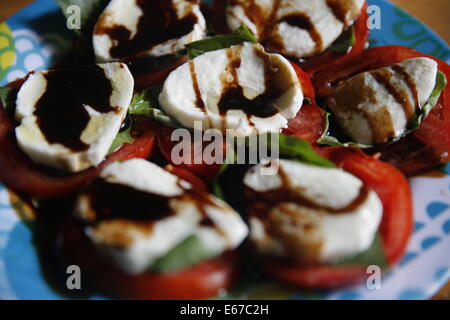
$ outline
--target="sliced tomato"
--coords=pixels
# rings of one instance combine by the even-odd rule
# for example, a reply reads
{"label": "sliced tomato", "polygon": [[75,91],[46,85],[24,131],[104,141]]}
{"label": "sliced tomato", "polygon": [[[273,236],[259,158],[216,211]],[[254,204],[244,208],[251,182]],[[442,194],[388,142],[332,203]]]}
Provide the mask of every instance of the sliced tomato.
{"label": "sliced tomato", "polygon": [[[412,195],[408,182],[402,174],[391,165],[366,155],[361,150],[346,148],[326,148],[318,150],[338,166],[358,177],[369,187],[376,192],[383,204],[383,218],[379,229],[381,234],[384,251],[387,262],[392,266],[401,258],[405,250],[412,231],[413,223]],[[329,266],[303,267],[272,260],[266,260],[263,264],[264,269],[272,276],[286,283],[304,288],[323,289],[330,289],[359,282],[363,279],[368,277],[365,266]]]}
{"label": "sliced tomato", "polygon": [[128,275],[113,265],[97,252],[92,244],[83,233],[82,227],[73,221],[67,222],[61,231],[58,251],[62,254],[62,258],[66,263],[79,265],[88,278],[89,282],[95,291],[121,298],[143,300],[190,300],[205,299],[215,297],[224,289],[229,289],[235,284],[239,271],[237,256],[234,252],[228,252],[215,259],[204,262],[182,271],[167,274],[149,273],[138,275]]}
{"label": "sliced tomato", "polygon": [[[166,127],[161,127],[158,131],[158,141],[160,149],[166,160],[174,166],[188,171],[203,179],[212,180],[216,177],[220,170],[222,164],[207,164],[208,160],[204,158],[208,155],[204,152],[209,143],[209,142],[202,141],[194,142],[192,136],[191,152],[189,161],[184,161],[180,164],[172,158],[172,150],[180,142],[172,141],[172,134],[174,129]],[[194,159],[201,159],[201,163],[195,163]],[[193,144],[197,142],[197,146]],[[226,154],[224,150],[223,154]],[[197,153],[201,152],[201,154]],[[225,150],[225,143],[224,148]]]}
{"label": "sliced tomato", "polygon": [[326,128],[326,120],[324,112],[321,108],[317,106],[315,99],[315,91],[309,76],[295,63],[291,62],[291,63],[294,68],[302,86],[304,97],[311,99],[312,104],[304,104],[295,118],[288,121],[288,128],[282,131],[283,134],[294,136],[305,140],[314,145],[318,139],[322,136]]}
{"label": "sliced tomato", "polygon": [[175,175],[181,179],[185,181],[190,183],[193,187],[206,192],[209,192],[209,189],[207,185],[199,178],[192,173],[188,171],[171,165],[167,165],[164,169]]}
{"label": "sliced tomato", "polygon": [[[118,150],[112,154],[103,162],[97,167],[78,173],[65,175],[61,175],[36,164],[18,147],[14,133],[15,124],[7,115],[0,103],[0,180],[10,188],[20,193],[23,193],[36,198],[50,198],[66,196],[75,192],[88,182],[96,177],[104,167],[113,162],[127,160],[133,158],[148,158],[154,149],[156,136],[154,122],[146,118],[139,117],[135,119],[133,128],[134,130],[133,135],[135,139],[133,144],[125,144]],[[16,83],[20,85],[20,81]]]}
{"label": "sliced tomato", "polygon": [[184,56],[179,59],[172,62],[171,64],[156,68],[144,68],[137,70],[137,68],[131,68],[135,81],[135,87],[138,89],[144,89],[155,86],[163,84],[166,79],[170,73],[188,60],[187,56]]}
{"label": "sliced tomato", "polygon": [[363,7],[360,15],[354,24],[355,36],[355,43],[349,52],[342,54],[328,50],[319,56],[308,59],[301,64],[302,69],[312,76],[318,72],[323,70],[327,70],[332,67],[347,63],[353,59],[357,55],[364,51],[369,38],[369,30],[367,25],[368,15],[367,10],[368,6],[367,1]]}
{"label": "sliced tomato", "polygon": [[[408,175],[413,175],[450,161],[450,85],[446,86],[437,104],[430,114],[422,123],[420,128],[407,137],[392,145],[380,149],[382,160],[389,162]],[[412,58],[427,57],[435,60],[438,64],[439,70],[450,79],[450,65],[438,59],[403,46],[384,46],[370,49],[360,54],[350,63],[331,68],[316,75],[313,79],[314,84],[319,96],[325,97],[331,94],[334,84],[353,75],[366,71],[389,66]]]}

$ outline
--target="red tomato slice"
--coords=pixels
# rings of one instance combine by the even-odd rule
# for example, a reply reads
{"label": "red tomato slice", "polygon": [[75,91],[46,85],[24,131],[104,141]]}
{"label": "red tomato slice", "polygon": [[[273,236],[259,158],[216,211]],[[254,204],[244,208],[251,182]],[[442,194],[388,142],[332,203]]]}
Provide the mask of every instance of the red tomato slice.
{"label": "red tomato slice", "polygon": [[[155,143],[155,137],[154,122],[146,118],[136,118],[134,122],[133,133],[135,140],[133,144],[125,144],[118,150],[112,154],[103,162],[97,167],[78,173],[62,176],[32,162],[30,158],[18,147],[14,134],[15,124],[7,115],[0,103],[0,180],[5,183],[8,187],[18,192],[23,193],[36,198],[50,198],[66,196],[75,192],[88,182],[96,177],[104,167],[113,162],[127,160],[133,158],[148,158],[154,149]],[[15,87],[20,86],[21,82],[14,82]]]}
{"label": "red tomato slice", "polygon": [[60,235],[59,250],[67,263],[79,265],[85,273],[95,290],[117,297],[129,299],[146,300],[150,299],[159,300],[194,300],[211,298],[216,296],[224,289],[230,289],[235,283],[239,272],[239,268],[236,253],[228,252],[215,259],[204,262],[182,271],[167,274],[147,273],[140,275],[128,275],[116,267],[104,260],[84,234],[80,225],[71,221],[64,226]]}
{"label": "red tomato slice", "polygon": [[[192,142],[191,149],[191,158],[189,163],[175,164],[172,158],[172,149],[180,142],[172,141],[171,137],[174,129],[166,127],[162,127],[158,133],[158,141],[160,149],[163,155],[169,163],[170,163],[175,167],[181,168],[193,173],[201,178],[208,180],[212,180],[216,177],[220,170],[222,164],[207,164],[206,161],[204,151],[209,142],[200,142],[203,144],[195,149],[194,142]],[[194,160],[196,156],[200,159],[202,159],[202,164],[195,164]],[[203,154],[195,154],[194,151],[199,151]]]}
{"label": "red tomato slice", "polygon": [[171,165],[167,165],[164,169],[177,176],[181,179],[185,181],[190,183],[193,187],[203,191],[208,192],[210,191],[207,185],[199,178],[192,173],[188,171]]}
{"label": "red tomato slice", "polygon": [[295,118],[288,121],[288,128],[282,131],[283,134],[294,136],[305,140],[314,145],[318,139],[322,136],[326,128],[326,120],[325,115],[322,109],[316,105],[315,96],[315,91],[309,76],[295,63],[291,62],[291,63],[295,70],[302,86],[304,97],[312,100],[312,104],[304,104]]}
{"label": "red tomato slice", "polygon": [[[412,199],[410,188],[408,182],[404,176],[392,166],[366,155],[361,150],[345,148],[326,148],[319,150],[322,154],[334,162],[338,166],[360,178],[365,184],[376,192],[383,204],[383,217],[380,227],[380,232],[387,262],[392,266],[401,258],[405,250],[412,231],[413,222]],[[323,289],[330,289],[359,282],[368,276],[366,272],[366,267],[358,266],[333,266],[301,267],[274,260],[266,260],[263,264],[263,268],[272,276],[282,281],[302,288]]]}
{"label": "red tomato slice", "polygon": [[171,72],[183,64],[188,60],[187,56],[184,56],[167,66],[153,70],[145,70],[145,68],[141,71],[133,70],[133,74],[135,81],[135,87],[138,89],[147,89],[147,88],[163,84],[166,79]]}
{"label": "red tomato slice", "polygon": [[[408,175],[413,175],[450,161],[450,85],[446,86],[437,104],[430,114],[422,123],[419,129],[396,143],[380,150],[382,154],[381,159],[389,162]],[[333,67],[328,70],[319,73],[312,79],[319,96],[326,97],[332,92],[332,85],[353,75],[366,71],[389,66],[411,58],[426,57],[433,59],[437,62],[441,71],[450,79],[450,66],[441,60],[406,47],[398,46],[385,46],[367,50],[356,57],[352,62],[342,65]]]}
{"label": "red tomato slice", "polygon": [[303,63],[301,63],[301,67],[311,76],[323,70],[327,70],[331,67],[347,63],[364,50],[369,38],[369,30],[367,25],[368,15],[367,10],[368,6],[367,1],[363,7],[360,15],[354,24],[355,34],[355,44],[349,52],[344,54],[337,53],[329,50],[318,56],[308,59]]}

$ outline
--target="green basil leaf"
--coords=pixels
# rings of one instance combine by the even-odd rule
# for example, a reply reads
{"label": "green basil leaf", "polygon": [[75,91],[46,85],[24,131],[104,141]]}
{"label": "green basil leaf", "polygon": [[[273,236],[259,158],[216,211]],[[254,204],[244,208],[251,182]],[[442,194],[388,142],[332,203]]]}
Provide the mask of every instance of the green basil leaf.
{"label": "green basil leaf", "polygon": [[7,112],[9,114],[14,114],[14,112],[16,105],[16,101],[18,90],[7,86],[3,86],[5,87],[0,87],[0,101],[3,106],[3,107]]}
{"label": "green basil leaf", "polygon": [[377,265],[382,269],[386,269],[390,267],[386,259],[383,246],[381,237],[379,233],[377,233],[372,244],[369,249],[352,257],[339,260],[332,263],[332,265],[345,266],[364,266]]}
{"label": "green basil leaf", "polygon": [[446,76],[443,72],[439,71],[438,71],[436,79],[436,84],[427,102],[423,108],[423,117],[424,119],[428,116],[432,109],[436,106],[439,99],[448,82],[448,80]]}
{"label": "green basil leaf", "polygon": [[220,35],[193,42],[186,45],[190,59],[193,59],[207,52],[218,50],[226,48],[246,42],[258,43],[257,39],[253,33],[244,26],[242,26],[230,34],[226,35]]}
{"label": "green basil leaf", "polygon": [[147,269],[152,272],[165,273],[169,273],[174,272],[188,268],[203,261],[213,258],[215,255],[205,249],[198,237],[194,236],[190,236],[183,241],[163,256],[158,259]]}
{"label": "green basil leaf", "polygon": [[118,133],[110,148],[108,152],[108,155],[114,152],[121,146],[124,144],[128,143],[129,144],[133,143],[134,139],[131,135],[132,123],[131,121],[127,129],[123,131]]}
{"label": "green basil leaf", "polygon": [[81,16],[80,17],[81,23],[80,30],[74,30],[78,35],[86,37],[90,37],[92,34],[95,25],[99,17],[107,5],[110,0],[54,0],[60,7],[63,14],[68,20],[74,12],[68,12],[67,10],[70,6],[75,5],[79,7]]}
{"label": "green basil leaf", "polygon": [[224,201],[226,200],[224,194],[222,187],[220,184],[220,179],[223,174],[228,170],[230,166],[236,163],[237,163],[237,155],[234,151],[234,150],[230,148],[227,152],[227,158],[225,162],[221,167],[219,171],[212,184],[213,192],[214,195],[220,199]]}
{"label": "green basil leaf", "polygon": [[330,49],[335,52],[340,53],[347,53],[354,45],[356,41],[356,38],[354,26],[351,26],[341,34],[341,36],[331,45]]}
{"label": "green basil leaf", "polygon": [[330,122],[333,116],[331,113],[325,111],[326,123],[324,134],[322,136],[317,142],[318,144],[323,145],[339,147],[352,147],[362,149],[368,149],[373,147],[372,145],[368,145],[362,144],[355,142],[349,141],[351,142],[343,142],[339,141],[339,139],[331,135],[330,134]]}
{"label": "green basil leaf", "polygon": [[283,158],[287,158],[291,159],[298,160],[305,163],[328,168],[335,168],[334,163],[316,153],[313,149],[309,143],[296,137],[279,134],[279,146],[280,156]]}
{"label": "green basil leaf", "polygon": [[161,89],[160,87],[152,87],[134,95],[132,102],[129,108],[129,114],[134,115],[142,115],[150,117],[159,122],[163,124],[171,127],[178,128],[182,127],[177,121],[164,113],[161,109],[159,105],[158,99],[158,95]]}

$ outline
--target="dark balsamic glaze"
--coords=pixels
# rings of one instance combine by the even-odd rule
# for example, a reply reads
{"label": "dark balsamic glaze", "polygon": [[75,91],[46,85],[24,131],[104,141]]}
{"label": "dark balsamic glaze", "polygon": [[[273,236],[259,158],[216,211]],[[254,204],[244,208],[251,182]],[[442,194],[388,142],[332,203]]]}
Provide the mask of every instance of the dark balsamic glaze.
{"label": "dark balsamic glaze", "polygon": [[195,68],[195,64],[193,60],[189,61],[189,66],[194,90],[196,97],[195,105],[202,110],[205,111],[205,105],[203,100],[201,94],[199,86],[196,72]]}
{"label": "dark balsamic glaze", "polygon": [[255,116],[261,118],[267,118],[271,117],[275,115],[279,112],[275,105],[274,100],[279,97],[275,97],[270,94],[263,94],[259,96],[252,100],[245,97],[242,86],[238,87],[230,87],[226,89],[223,93],[218,105],[220,112],[224,117],[229,110],[242,110],[248,115]]}
{"label": "dark balsamic glaze", "polygon": [[138,22],[137,27],[137,33],[131,38],[131,31],[125,27],[118,25],[107,28],[103,28],[97,27],[94,34],[106,34],[118,43],[110,49],[110,53],[113,58],[127,58],[132,57],[143,51],[145,51],[170,40],[179,38],[188,34],[192,31],[194,26],[198,21],[197,16],[192,12],[179,20],[177,15],[177,11],[172,1],[150,0],[136,0],[136,4],[139,6],[143,13]]}
{"label": "dark balsamic glaze", "polygon": [[39,127],[49,143],[59,143],[74,151],[83,151],[90,147],[81,141],[81,134],[86,128],[90,119],[88,112],[84,107],[86,105],[101,113],[106,113],[117,109],[110,105],[110,99],[112,92],[112,87],[110,82],[105,75],[104,70],[98,66],[90,66],[71,70],[55,71],[48,72],[45,76],[47,83],[46,90],[36,105],[36,109],[34,113]]}
{"label": "dark balsamic glaze", "polygon": [[237,70],[241,65],[241,60],[239,54],[233,53],[232,49],[227,49],[227,54],[229,62],[227,69],[232,76],[233,79],[231,83],[224,83],[224,89],[219,100],[218,107],[220,113],[224,118],[229,110],[243,110],[246,114],[251,125],[252,125],[251,116],[255,116],[261,118],[268,118],[274,116],[279,112],[275,105],[275,100],[281,96],[281,92],[275,88],[275,84],[273,82],[273,71],[270,66],[270,62],[265,53],[257,53],[264,59],[265,71],[265,92],[251,100],[245,97],[243,88],[239,83]]}
{"label": "dark balsamic glaze", "polygon": [[250,199],[250,203],[254,206],[253,213],[254,213],[264,220],[264,219],[272,207],[281,203],[293,203],[310,208],[318,210],[325,210],[330,213],[336,214],[349,212],[355,210],[365,202],[369,194],[369,190],[366,186],[362,186],[358,195],[351,203],[344,207],[337,209],[316,204],[315,202],[300,195],[298,191],[298,187],[293,186],[291,183],[287,173],[280,167],[279,172],[279,176],[281,180],[281,186],[277,189],[264,192],[256,192],[251,190],[247,190]]}
{"label": "dark balsamic glaze", "polygon": [[200,224],[207,227],[215,227],[215,223],[210,219],[206,211],[206,207],[217,207],[217,204],[212,201],[207,193],[196,188],[188,189],[181,184],[181,180],[178,181],[178,186],[184,191],[182,195],[176,196],[164,196],[149,192],[139,190],[129,186],[118,183],[112,183],[98,179],[86,190],[85,195],[87,195],[95,215],[90,223],[96,224],[103,221],[116,220],[124,220],[146,224],[154,222],[176,214],[170,206],[170,201],[176,199],[190,202],[194,204],[202,217]]}
{"label": "dark balsamic glaze", "polygon": [[347,20],[347,16],[346,18],[348,6],[344,4],[348,1],[342,0],[327,0],[326,3],[328,7],[332,10],[334,16],[340,21],[347,27],[348,25]]}
{"label": "dark balsamic glaze", "polygon": [[419,98],[417,87],[413,78],[406,72],[404,68],[399,65],[394,65],[393,67],[392,65],[392,70],[401,76],[404,80],[408,86],[411,92],[413,97],[415,100],[415,106],[418,110],[421,108]]}
{"label": "dark balsamic glaze", "polygon": [[126,219],[134,221],[141,221],[156,220],[164,218],[171,214],[169,203],[170,198],[137,190],[137,189],[121,184],[109,183],[102,181],[97,181],[95,185],[89,192],[89,196],[92,208],[96,211],[97,221],[113,220],[126,217]]}
{"label": "dark balsamic glaze", "polygon": [[386,88],[390,95],[392,95],[395,99],[402,107],[404,111],[407,121],[409,121],[413,118],[415,113],[415,109],[413,105],[409,101],[407,93],[403,89],[395,87],[389,80],[395,75],[389,71],[383,72],[381,70],[377,71],[373,71],[371,74],[379,84]]}
{"label": "dark balsamic glaze", "polygon": [[315,51],[317,52],[321,51],[322,47],[322,37],[315,27],[311,20],[306,14],[298,12],[293,14],[288,15],[277,21],[278,23],[285,22],[290,25],[307,31],[315,44]]}

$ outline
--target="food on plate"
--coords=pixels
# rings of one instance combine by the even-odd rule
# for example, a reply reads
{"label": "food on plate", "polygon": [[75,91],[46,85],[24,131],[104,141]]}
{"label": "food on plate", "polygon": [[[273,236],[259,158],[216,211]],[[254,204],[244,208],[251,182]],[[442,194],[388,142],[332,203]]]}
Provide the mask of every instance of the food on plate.
{"label": "food on plate", "polygon": [[[113,143],[120,132],[133,96],[133,77],[124,63],[109,63],[72,69],[62,70],[38,71],[30,73],[26,78],[12,85],[11,92],[15,96],[7,110],[0,109],[1,123],[0,146],[2,150],[0,161],[0,178],[13,189],[37,197],[54,197],[71,193],[98,174],[99,168],[110,161],[124,160],[135,157],[148,157],[153,150],[155,136],[154,125],[150,119],[137,117],[133,122],[130,140],[127,144],[119,144],[112,150]],[[12,111],[13,114],[10,118],[6,111]]]}
{"label": "food on plate", "polygon": [[[371,143],[375,144],[374,152],[381,152],[381,159],[390,162],[407,175],[413,175],[447,162],[450,158],[450,141],[448,119],[447,115],[450,110],[449,99],[450,88],[447,84],[450,74],[450,68],[448,64],[438,59],[403,46],[388,46],[369,49],[359,55],[352,61],[320,72],[314,76],[313,81],[317,95],[328,100],[332,109],[339,112],[337,122],[358,142]],[[343,108],[337,107],[333,101],[335,95],[348,90],[352,91],[351,100],[347,107],[352,106],[364,113],[364,109],[357,105],[366,103],[365,108],[373,108],[370,112],[377,110],[381,112],[387,107],[390,115],[384,118],[380,112],[379,118],[375,112],[367,118],[367,122],[374,121],[375,130],[369,129],[363,134],[364,120],[354,112],[350,115]],[[377,86],[376,95],[377,102],[369,96],[361,97],[366,95],[362,79],[374,79],[373,74],[378,77],[378,81],[372,82],[372,89]],[[370,137],[372,131],[381,132],[381,137]],[[391,78],[384,82],[383,74],[387,77],[392,74]],[[379,101],[384,93],[386,101]],[[388,123],[393,121],[393,127]],[[353,85],[355,90],[350,90]],[[401,72],[403,67],[405,73]]]}
{"label": "food on plate", "polygon": [[[141,292],[138,286],[124,292],[116,291],[111,293],[120,296],[127,294],[127,298],[177,299],[185,297],[180,291],[192,292],[186,297],[195,298],[208,298],[218,294],[220,289],[229,289],[233,273],[227,274],[226,270],[218,271],[204,266],[209,264],[213,265],[238,247],[247,236],[248,228],[237,212],[222,201],[150,162],[142,159],[134,159],[128,161],[114,163],[105,168],[98,179],[80,193],[75,206],[75,220],[82,228],[87,239],[93,246],[98,255],[103,256],[111,264],[110,269],[122,275],[112,280],[126,281],[116,285],[131,286],[134,280],[141,277],[148,287],[146,292]],[[175,288],[177,284],[181,286],[184,280],[174,281],[178,272],[185,273],[188,278],[190,271],[203,267],[205,279],[209,278],[209,273],[218,273],[216,282],[208,285],[214,287],[202,292],[200,284],[191,283],[192,288]],[[234,269],[235,261],[222,261],[223,269]],[[175,281],[170,287],[161,288],[160,283]],[[85,270],[96,273],[100,270],[90,270],[88,265]],[[145,278],[155,279],[153,283]],[[112,284],[109,289],[113,289],[116,284]],[[98,283],[101,287],[106,283]]]}
{"label": "food on plate", "polygon": [[[342,148],[325,150],[324,153],[341,168],[323,168],[290,160],[279,160],[280,169],[277,175],[267,176],[259,174],[261,164],[248,170],[244,179],[248,204],[250,231],[250,240],[265,271],[272,276],[289,284],[309,288],[332,288],[360,281],[366,274],[367,264],[350,260],[368,251],[377,240],[377,233],[381,234],[383,250],[376,265],[381,265],[384,258],[389,266],[396,262],[404,250],[412,228],[412,211],[410,190],[406,179],[392,167],[355,150]],[[400,204],[392,203],[395,201],[405,201]]]}
{"label": "food on plate", "polygon": [[[311,289],[331,289],[356,283],[367,277],[367,266],[376,265],[385,271],[401,259],[411,234],[413,221],[411,190],[403,173],[413,174],[450,161],[449,88],[450,66],[439,60],[405,47],[391,46],[365,50],[368,38],[366,0],[215,0],[212,21],[232,33],[207,36],[207,25],[198,0],[109,0],[99,17],[93,9],[89,18],[97,22],[89,36],[97,64],[46,71],[34,71],[0,90],[0,180],[32,202],[38,210],[45,210],[47,202],[58,207],[60,201],[69,208],[58,212],[59,238],[54,243],[64,264],[78,264],[86,274],[89,288],[114,297],[137,299],[209,299],[232,290],[243,275],[240,258],[250,252],[245,262],[258,267],[265,275],[295,287]],[[279,158],[265,164],[261,149],[251,150],[249,137],[268,133],[278,139]],[[183,155],[181,163],[172,158],[180,140],[173,138],[179,132],[190,134],[189,155]],[[258,153],[253,163],[241,164],[235,137],[243,138],[245,151]],[[207,129],[217,129],[220,148],[211,148],[204,134]],[[272,164],[278,164],[277,172],[269,176],[262,171]],[[215,158],[233,160],[229,163],[217,163]],[[195,141],[197,133],[203,140]]]}
{"label": "food on plate", "polygon": [[279,55],[266,53],[261,45],[244,42],[243,44],[224,49],[208,52],[186,63],[172,72],[166,80],[159,98],[162,109],[169,115],[188,128],[194,128],[194,121],[200,121],[204,129],[216,128],[224,132],[228,129],[235,131],[236,135],[247,136],[256,133],[273,132],[287,127],[288,120],[295,117],[302,106],[303,100],[302,88],[293,67],[286,59]]}
{"label": "food on plate", "polygon": [[205,21],[200,9],[198,1],[176,0],[161,1],[141,0],[111,0],[106,8],[99,18],[94,30],[93,41],[96,57],[99,62],[104,62],[143,57],[157,57],[175,54],[184,49],[185,44],[202,39],[205,34]]}
{"label": "food on plate", "polygon": [[133,96],[134,80],[126,65],[119,63],[110,63],[104,65],[100,65],[72,70],[38,71],[30,75],[21,87],[17,95],[15,117],[19,124],[15,131],[19,147],[35,162],[47,166],[72,172],[78,172],[97,165],[103,161],[120,129],[126,115]]}
{"label": "food on plate", "polygon": [[270,49],[281,54],[297,59],[303,59],[302,66],[308,73],[313,74],[334,64],[342,63],[363,50],[368,39],[367,16],[367,3],[363,0],[256,0],[250,1],[232,0],[228,1],[222,0],[216,0],[216,15],[220,17],[221,10],[226,16],[217,23],[226,23],[231,31],[244,24],[258,37],[259,41]]}
{"label": "food on plate", "polygon": [[137,84],[141,86],[149,86],[159,84],[169,72],[185,61],[183,52],[186,44],[201,39],[205,36],[206,28],[205,20],[200,10],[199,1],[177,0],[158,1],[146,0],[111,0],[98,19],[93,32],[93,46],[97,62],[124,61],[129,61],[134,74],[138,75]]}
{"label": "food on plate", "polygon": [[327,106],[331,109],[339,124],[356,142],[367,145],[376,144],[382,144],[400,138],[411,126],[417,115],[427,103],[435,87],[438,68],[437,64],[434,60],[427,58],[413,58],[391,66],[361,73],[341,83],[328,98]]}

